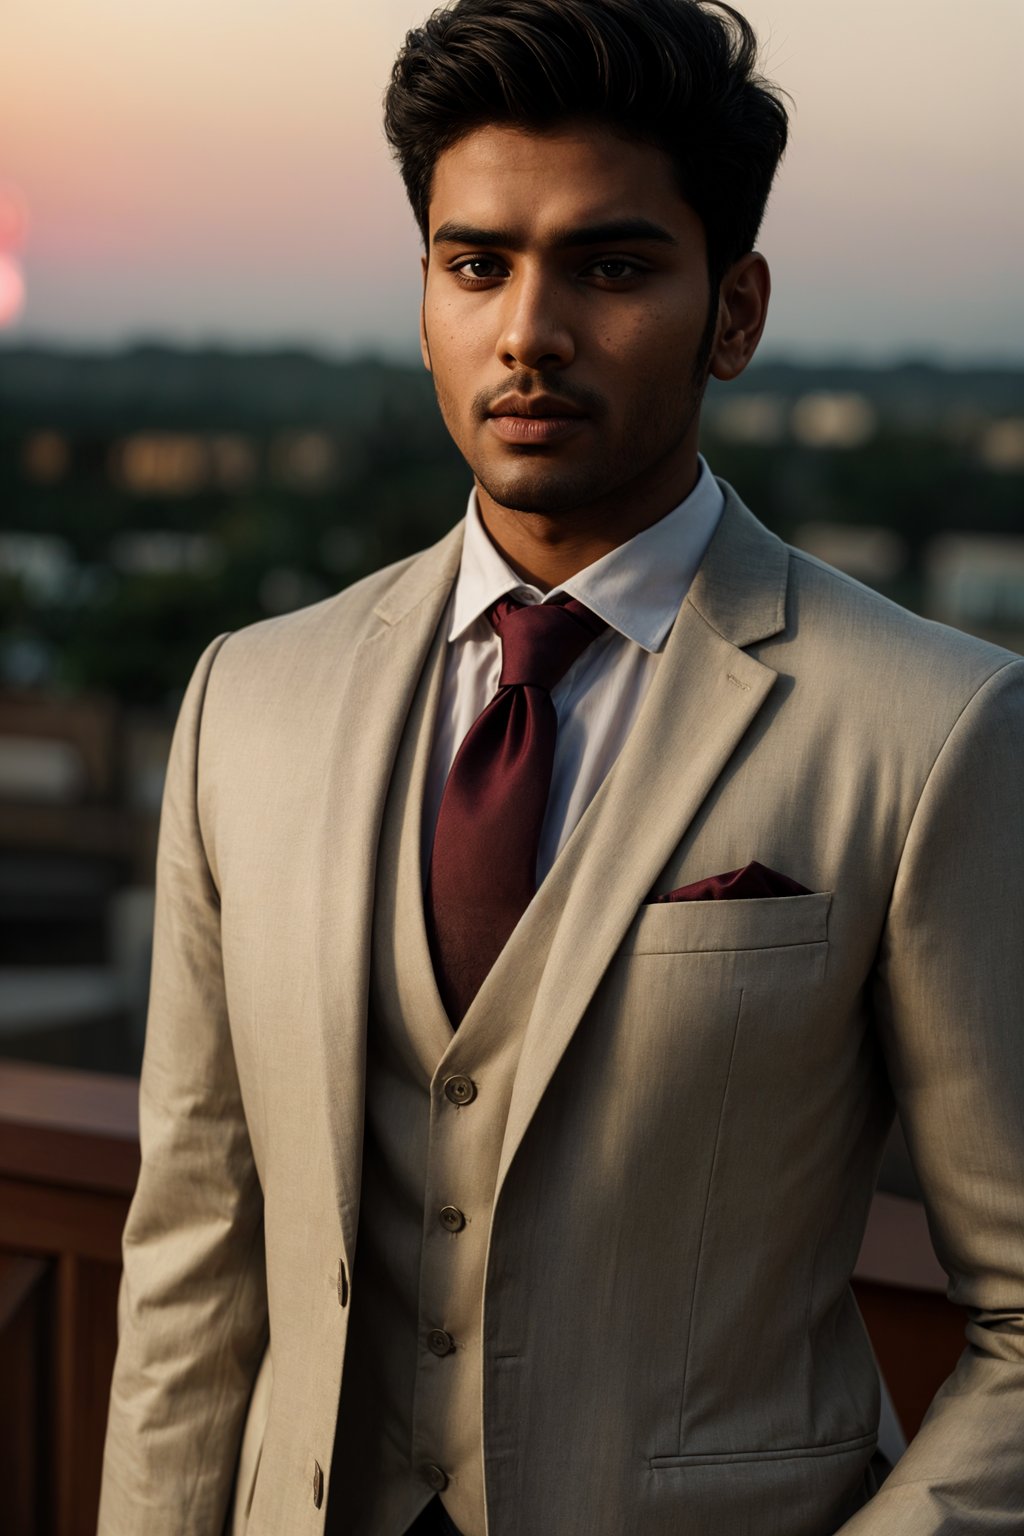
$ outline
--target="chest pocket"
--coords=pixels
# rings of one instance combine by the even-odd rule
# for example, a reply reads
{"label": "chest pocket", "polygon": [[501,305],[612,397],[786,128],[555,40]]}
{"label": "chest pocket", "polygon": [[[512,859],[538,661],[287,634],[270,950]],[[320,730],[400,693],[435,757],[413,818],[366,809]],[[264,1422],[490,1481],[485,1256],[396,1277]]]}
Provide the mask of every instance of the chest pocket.
{"label": "chest pocket", "polygon": [[798,995],[805,1001],[819,995],[826,978],[831,891],[798,896],[653,904],[645,905],[619,950],[619,963],[629,980],[635,1000],[642,996],[674,1013],[697,1006],[710,1018],[729,1008],[728,997],[740,990],[771,1014],[781,1016]]}
{"label": "chest pocket", "polygon": [[[799,896],[645,905],[627,933],[594,1006],[614,1037],[619,1081],[641,1079],[658,1085],[649,1092],[668,1105],[684,1106],[687,1125],[702,1125],[701,1136],[713,1138],[729,1077],[743,1078],[751,1102],[774,1104],[781,1115],[807,1063],[835,1050],[835,1038],[828,1021],[834,1015],[828,977],[830,891]],[[643,1110],[654,1122],[661,1111],[648,1103]]]}
{"label": "chest pocket", "polygon": [[804,895],[730,900],[692,901],[646,905],[621,947],[621,953],[640,956],[718,952],[725,954],[751,951],[793,949],[826,945],[828,936],[828,917],[833,893],[827,892]]}

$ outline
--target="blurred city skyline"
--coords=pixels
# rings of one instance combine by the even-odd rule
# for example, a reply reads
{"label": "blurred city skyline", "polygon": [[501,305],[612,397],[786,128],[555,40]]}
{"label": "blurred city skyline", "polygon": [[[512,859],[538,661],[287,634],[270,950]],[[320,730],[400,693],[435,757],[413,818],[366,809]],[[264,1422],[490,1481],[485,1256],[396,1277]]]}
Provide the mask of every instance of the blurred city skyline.
{"label": "blurred city skyline", "polygon": [[[108,348],[152,337],[179,344],[298,345],[338,354],[371,350],[398,357],[415,356],[419,239],[380,131],[380,96],[404,32],[427,14],[430,0],[377,0],[373,7],[313,0],[223,0],[213,11],[194,0],[133,5],[127,0],[9,0],[4,19],[4,75],[0,115],[0,347],[35,342]],[[853,7],[806,0],[740,0],[762,41],[764,70],[794,98],[792,141],[760,240],[776,281],[764,355],[891,360],[910,355],[951,362],[1024,358],[1024,304],[1017,269],[1024,231],[1017,79],[1024,52],[1024,7],[1016,0],[976,0],[973,5],[865,0]]]}

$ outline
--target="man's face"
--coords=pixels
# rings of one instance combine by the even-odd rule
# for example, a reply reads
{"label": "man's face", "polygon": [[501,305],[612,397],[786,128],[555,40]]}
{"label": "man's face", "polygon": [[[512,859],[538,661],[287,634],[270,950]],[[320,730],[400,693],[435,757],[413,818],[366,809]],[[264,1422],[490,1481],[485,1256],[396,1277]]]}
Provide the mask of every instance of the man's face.
{"label": "man's face", "polygon": [[423,306],[423,349],[446,425],[485,494],[501,507],[552,516],[661,496],[664,512],[691,487],[703,369],[697,365],[710,309],[706,245],[702,223],[677,190],[669,158],[657,148],[627,141],[600,127],[581,124],[542,134],[492,124],[472,132],[439,156],[433,180]]}

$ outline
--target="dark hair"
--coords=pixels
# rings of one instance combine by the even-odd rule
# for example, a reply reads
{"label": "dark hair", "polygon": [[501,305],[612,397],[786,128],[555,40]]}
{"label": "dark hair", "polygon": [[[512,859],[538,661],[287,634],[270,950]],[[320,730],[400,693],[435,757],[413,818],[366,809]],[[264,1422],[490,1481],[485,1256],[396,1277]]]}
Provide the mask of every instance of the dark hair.
{"label": "dark hair", "polygon": [[397,158],[416,219],[426,240],[433,170],[441,153],[477,126],[501,122],[543,132],[571,120],[589,119],[664,150],[672,160],[680,191],[704,223],[713,289],[730,263],[753,248],[772,182],[787,141],[787,114],[778,90],[757,73],[757,39],[747,19],[721,0],[458,0],[407,34],[385,95],[385,132]]}

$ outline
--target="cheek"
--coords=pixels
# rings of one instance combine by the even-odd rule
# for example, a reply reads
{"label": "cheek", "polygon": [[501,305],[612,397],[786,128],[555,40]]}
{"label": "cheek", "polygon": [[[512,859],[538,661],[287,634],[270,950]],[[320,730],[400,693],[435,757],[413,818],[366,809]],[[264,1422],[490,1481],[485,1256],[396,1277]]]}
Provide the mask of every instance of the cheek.
{"label": "cheek", "polygon": [[428,285],[424,308],[425,320],[433,343],[435,336],[441,339],[448,350],[471,350],[475,341],[477,345],[488,324],[486,306],[467,304],[461,294],[432,293]]}
{"label": "cheek", "polygon": [[653,381],[688,378],[703,334],[705,314],[691,305],[666,305],[640,308],[608,317],[606,324],[597,331],[596,342],[601,366],[626,381],[634,382],[648,393]]}
{"label": "cheek", "polygon": [[472,346],[467,344],[466,329],[460,325],[448,305],[424,309],[424,319],[430,362],[430,371],[437,403],[446,427],[458,446],[465,449],[472,413],[472,401],[479,383],[479,369],[472,364]]}
{"label": "cheek", "polygon": [[437,304],[425,306],[424,323],[435,377],[444,378],[457,393],[464,389],[468,378],[467,369],[472,360],[479,356],[483,344],[478,333],[479,328],[468,324],[466,315],[453,305]]}

